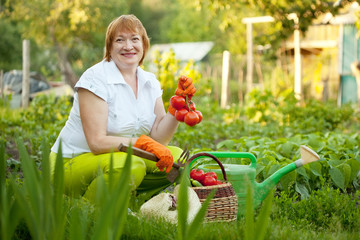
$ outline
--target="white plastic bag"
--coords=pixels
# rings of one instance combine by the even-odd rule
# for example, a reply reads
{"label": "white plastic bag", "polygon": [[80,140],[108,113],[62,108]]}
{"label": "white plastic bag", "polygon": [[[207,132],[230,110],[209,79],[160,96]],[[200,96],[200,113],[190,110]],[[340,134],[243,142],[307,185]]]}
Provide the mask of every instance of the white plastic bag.
{"label": "white plastic bag", "polygon": [[[178,197],[180,185],[177,185],[174,190],[174,194],[166,193],[161,193],[155,196],[143,204],[140,209],[140,214],[150,217],[158,218],[162,218],[171,223],[176,224],[177,222],[177,214],[176,201]],[[192,221],[201,207],[201,203],[197,195],[193,189],[189,187],[188,190],[189,209],[188,214],[188,222]]]}

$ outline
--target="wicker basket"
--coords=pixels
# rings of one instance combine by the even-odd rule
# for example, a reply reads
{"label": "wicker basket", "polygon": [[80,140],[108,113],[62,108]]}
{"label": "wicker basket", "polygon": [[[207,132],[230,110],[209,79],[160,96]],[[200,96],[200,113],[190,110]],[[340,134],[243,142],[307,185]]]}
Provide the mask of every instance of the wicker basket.
{"label": "wicker basket", "polygon": [[223,166],[219,160],[213,155],[206,153],[198,153],[189,158],[189,163],[202,157],[209,157],[213,159],[217,162],[220,167],[222,171],[223,177],[225,181],[223,184],[210,186],[196,187],[192,188],[197,194],[202,204],[206,199],[213,189],[217,189],[215,195],[211,201],[206,215],[206,222],[219,222],[217,221],[228,222],[234,221],[237,219],[238,207],[238,200],[234,190],[232,184],[227,181],[226,173]]}

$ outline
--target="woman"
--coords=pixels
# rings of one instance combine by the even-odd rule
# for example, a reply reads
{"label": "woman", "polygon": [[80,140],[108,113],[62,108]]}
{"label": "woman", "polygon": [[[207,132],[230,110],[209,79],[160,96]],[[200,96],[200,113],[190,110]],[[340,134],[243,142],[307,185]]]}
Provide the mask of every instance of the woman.
{"label": "woman", "polygon": [[[65,188],[66,193],[76,196],[82,195],[90,200],[95,198],[98,168],[102,169],[106,182],[108,177],[109,163],[111,152],[115,151],[113,155],[115,177],[120,176],[126,157],[126,153],[116,152],[120,143],[133,145],[144,150],[154,153],[160,159],[158,163],[154,163],[135,156],[132,157],[132,188],[139,193],[145,193],[150,196],[170,184],[166,179],[166,175],[163,171],[169,172],[175,159],[179,157],[181,149],[174,147],[164,147],[169,143],[177,128],[178,122],[172,114],[165,112],[160,84],[154,74],[144,71],[140,67],[149,48],[149,39],[145,29],[140,21],[133,15],[122,15],[110,23],[107,30],[105,41],[105,55],[103,60],[85,71],[75,86],[74,102],[70,113],[69,118],[52,148],[50,157],[53,171],[57,152],[61,142],[61,151],[64,158]],[[177,92],[192,96],[196,90],[191,81],[179,81]],[[160,177],[155,181],[148,181],[149,174],[155,174]]]}

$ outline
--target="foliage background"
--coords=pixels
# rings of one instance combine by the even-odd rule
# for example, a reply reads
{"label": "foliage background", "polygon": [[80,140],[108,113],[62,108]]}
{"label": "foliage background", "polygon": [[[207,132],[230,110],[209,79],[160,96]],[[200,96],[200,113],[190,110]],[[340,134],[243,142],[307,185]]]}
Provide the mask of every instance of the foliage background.
{"label": "foliage background", "polygon": [[[42,73],[51,81],[65,81],[72,86],[84,70],[102,59],[103,54],[104,34],[110,21],[122,14],[132,13],[139,17],[147,30],[152,44],[160,43],[202,41],[212,41],[216,44],[211,53],[220,53],[224,50],[228,50],[233,54],[244,54],[246,50],[245,34],[246,26],[240,22],[242,18],[265,15],[271,15],[276,19],[275,23],[268,24],[254,25],[255,39],[256,44],[264,46],[271,44],[271,50],[264,53],[268,61],[274,58],[280,43],[291,35],[294,29],[294,25],[286,16],[290,13],[296,13],[300,18],[300,29],[305,32],[313,19],[328,11],[335,14],[354,1],[344,0],[337,5],[332,1],[322,1],[308,0],[297,3],[282,1],[245,1],[219,0],[215,1],[207,0],[171,0],[111,0],[104,2],[92,0],[35,0],[31,1],[17,0],[0,0],[0,31],[2,38],[0,45],[0,67],[4,72],[21,67],[21,49],[22,39],[26,38],[32,40],[31,49],[31,69]],[[276,65],[273,61],[272,68]]]}
{"label": "foliage background", "polygon": [[[298,169],[282,178],[276,188],[274,204],[267,234],[268,239],[358,239],[360,226],[359,194],[360,184],[360,113],[351,105],[338,106],[334,101],[323,102],[309,98],[302,104],[298,104],[293,94],[291,80],[282,70],[275,67],[273,51],[265,53],[263,64],[274,70],[272,73],[278,81],[273,84],[271,75],[266,75],[267,85],[266,90],[256,89],[244,96],[242,102],[236,97],[231,100],[227,108],[219,108],[218,84],[213,78],[202,76],[197,63],[191,62],[180,64],[171,51],[155,57],[156,73],[164,89],[164,101],[167,107],[169,98],[173,93],[177,75],[184,74],[191,76],[199,90],[193,100],[204,117],[203,122],[191,128],[182,123],[170,144],[182,147],[189,146],[192,154],[203,151],[246,151],[255,155],[258,163],[256,181],[261,182],[283,166],[300,158],[299,145],[303,144],[311,147],[321,156],[320,161]],[[109,21],[122,13],[134,13],[141,19],[148,31],[152,44],[157,43],[212,40],[216,43],[210,58],[215,67],[221,65],[221,58],[216,55],[227,49],[240,55],[233,63],[244,70],[244,61],[241,56],[247,49],[244,41],[245,26],[239,23],[244,16],[273,15],[277,20],[275,24],[267,25],[255,39],[258,44],[275,46],[293,31],[293,26],[285,17],[286,13],[295,12],[307,20],[301,28],[305,30],[309,21],[322,12],[329,11],[335,12],[351,1],[342,1],[340,6],[333,8],[333,1],[313,1],[289,2],[283,1],[191,0],[148,0],[110,1],[102,2],[91,0],[36,0],[32,1],[12,0],[0,0],[0,68],[6,71],[21,67],[21,40],[26,37],[31,39],[32,70],[42,72],[50,81],[64,81],[80,75],[83,70],[102,59],[104,32]],[[49,191],[50,185],[44,170],[48,148],[52,145],[66,121],[72,104],[72,97],[39,96],[34,99],[28,109],[12,109],[8,106],[12,96],[8,95],[0,99],[0,158],[4,157],[5,176],[1,175],[0,222],[2,236],[15,230],[15,239],[27,239],[38,234],[76,239],[94,238],[99,234],[122,234],[122,239],[174,239],[182,233],[174,231],[174,226],[163,222],[127,216],[127,223],[116,229],[112,224],[119,226],[119,219],[124,220],[127,205],[125,197],[119,202],[115,212],[105,206],[114,206],[112,202],[122,191],[111,191],[114,195],[104,194],[104,211],[98,213],[87,201],[63,198],[59,187],[55,192]],[[241,219],[235,223],[207,225],[198,226],[198,232],[194,238],[203,239],[233,239],[247,236],[260,230],[259,225],[268,218],[257,218],[254,229],[246,228],[245,220]],[[230,96],[238,96],[238,82],[230,82]],[[144,199],[137,199],[130,204],[131,209],[137,210]],[[249,164],[247,159],[225,159],[226,162]],[[34,184],[22,183],[30,173]],[[105,221],[96,221],[100,216],[112,222],[104,228]],[[21,222],[19,206],[27,217]],[[33,201],[15,201],[26,196]],[[41,220],[31,221],[32,214]],[[20,162],[20,154],[27,160]],[[71,68],[66,68],[66,63],[70,64]],[[6,239],[14,239],[8,235]]]}

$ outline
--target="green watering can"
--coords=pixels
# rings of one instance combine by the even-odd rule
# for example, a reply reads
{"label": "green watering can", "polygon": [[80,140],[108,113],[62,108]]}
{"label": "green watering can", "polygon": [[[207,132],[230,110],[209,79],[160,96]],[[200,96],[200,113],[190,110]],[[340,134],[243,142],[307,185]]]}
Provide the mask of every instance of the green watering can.
{"label": "green watering can", "polygon": [[[206,152],[218,158],[235,158],[239,159],[243,158],[250,159],[250,165],[222,164],[226,173],[227,179],[233,186],[233,187],[238,199],[238,215],[245,213],[246,196],[249,183],[252,188],[254,196],[254,206],[256,209],[268,194],[276,185],[284,175],[311,162],[319,160],[320,158],[317,153],[302,144],[300,147],[301,158],[279,169],[268,178],[259,184],[255,179],[256,175],[256,166],[257,162],[254,155],[248,152]],[[220,166],[216,164],[206,164],[196,167],[206,172],[212,171],[216,173],[220,180],[223,175]],[[190,168],[195,161],[206,156],[200,156],[190,161]]]}

